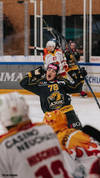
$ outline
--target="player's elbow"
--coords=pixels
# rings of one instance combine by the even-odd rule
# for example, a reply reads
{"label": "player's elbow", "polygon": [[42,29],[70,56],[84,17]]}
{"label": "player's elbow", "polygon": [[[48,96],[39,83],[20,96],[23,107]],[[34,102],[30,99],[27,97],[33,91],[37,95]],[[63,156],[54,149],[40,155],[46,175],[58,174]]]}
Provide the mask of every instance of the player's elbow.
{"label": "player's elbow", "polygon": [[19,83],[21,87],[25,89],[26,87],[25,88],[26,84],[26,83],[24,79],[22,79]]}

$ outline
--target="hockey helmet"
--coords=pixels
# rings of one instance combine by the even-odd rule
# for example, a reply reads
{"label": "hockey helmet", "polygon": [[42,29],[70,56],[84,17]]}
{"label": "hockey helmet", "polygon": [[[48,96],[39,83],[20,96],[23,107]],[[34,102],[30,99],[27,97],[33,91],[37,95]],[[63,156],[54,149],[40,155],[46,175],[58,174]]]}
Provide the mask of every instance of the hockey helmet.
{"label": "hockey helmet", "polygon": [[49,40],[52,41],[55,43],[55,47],[58,48],[60,48],[60,41],[56,40],[58,39],[53,38]]}
{"label": "hockey helmet", "polygon": [[29,119],[28,116],[29,107],[25,100],[25,98],[23,96],[16,92],[12,92],[14,93],[5,94],[0,97],[0,120],[1,124],[5,127],[16,125],[21,122]]}
{"label": "hockey helmet", "polygon": [[48,41],[46,44],[46,47],[54,47],[55,48],[56,47],[56,43],[55,42],[51,40],[52,41]]}
{"label": "hockey helmet", "polygon": [[50,68],[56,71],[57,74],[59,70],[59,65],[55,63],[50,63],[47,68],[47,69]]}

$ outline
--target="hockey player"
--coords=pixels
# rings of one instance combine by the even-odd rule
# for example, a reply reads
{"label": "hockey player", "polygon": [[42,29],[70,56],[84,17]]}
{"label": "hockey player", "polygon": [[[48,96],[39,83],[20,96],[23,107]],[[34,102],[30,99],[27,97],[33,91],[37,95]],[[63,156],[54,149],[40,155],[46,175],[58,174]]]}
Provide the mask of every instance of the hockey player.
{"label": "hockey player", "polygon": [[36,49],[38,51],[43,53],[43,57],[44,67],[46,71],[47,67],[50,63],[54,63],[59,65],[59,72],[60,76],[65,77],[66,77],[66,72],[68,68],[68,66],[66,62],[66,58],[65,58],[63,53],[61,49],[59,48],[58,47],[56,43],[56,40],[52,39],[53,40],[49,40],[46,44],[46,48],[42,49],[37,47],[30,47],[30,49]]}
{"label": "hockey player", "polygon": [[52,40],[53,41],[48,41],[46,45],[47,53],[45,53],[44,58],[44,65],[47,70],[47,66],[51,63],[54,63],[59,65],[59,72],[58,73],[62,76],[66,76],[66,71],[68,67],[67,62],[66,64],[66,59],[65,59],[63,54],[61,50],[62,49],[60,49],[56,47],[56,43]]}
{"label": "hockey player", "polygon": [[[41,123],[32,123],[28,116],[28,106],[24,98],[18,94],[10,93],[9,96],[5,95],[0,104],[0,106],[5,108],[5,110],[0,109],[0,118],[3,123],[3,125],[10,131],[4,135],[0,136],[0,178],[16,177],[19,178],[36,178],[40,177],[47,178],[69,178],[66,166],[59,143],[53,130],[50,126],[47,126]],[[7,101],[7,103],[4,102]],[[6,114],[4,113],[7,112]]]}
{"label": "hockey player", "polygon": [[[77,62],[81,61],[80,60],[80,54],[78,50],[77,48],[76,50],[76,43],[71,41],[70,43],[70,47],[73,53],[73,55],[71,52],[68,47],[69,46],[67,46],[65,51],[64,51],[66,58],[68,66],[68,70],[67,71],[70,77],[74,80],[76,79],[77,81],[77,75],[79,72],[79,71],[78,67],[75,61],[76,58]],[[83,91],[82,92],[81,90],[80,95],[84,97],[85,96],[87,96],[87,93]],[[74,58],[75,55],[75,60]]]}
{"label": "hockey player", "polygon": [[76,114],[72,105],[71,104],[71,98],[69,94],[73,93],[77,93],[81,91],[82,86],[84,82],[84,79],[82,75],[86,75],[86,71],[84,69],[81,74],[80,72],[78,78],[77,76],[77,80],[75,83],[71,83],[69,80],[65,79],[64,78],[60,79],[57,78],[59,69],[59,66],[53,63],[52,63],[48,65],[46,74],[43,73],[42,67],[40,67],[31,71],[20,81],[20,85],[25,89],[40,96],[41,107],[44,113],[50,111],[59,110],[67,115],[68,121],[68,127],[70,128],[74,127],[75,128],[80,128],[82,127],[80,122]]}
{"label": "hockey player", "polygon": [[[60,144],[63,150],[66,150],[71,156],[74,160],[78,160],[76,162],[78,169],[78,163],[84,167],[83,172],[84,173],[86,173],[81,177],[83,177],[92,178],[92,177],[93,174],[99,175],[100,177],[100,158],[97,159],[100,153],[100,146],[98,142],[97,142],[92,138],[91,137],[80,130],[77,130],[73,128],[68,128],[68,125],[65,114],[58,110],[50,112],[46,112],[43,120],[45,124],[50,125],[53,129],[57,136]],[[80,171],[79,176],[81,172],[81,167],[80,169]],[[73,177],[79,177],[74,175]],[[88,177],[88,174],[90,174],[90,176]],[[93,178],[95,178],[97,178],[94,176]],[[98,176],[97,177],[98,178]]]}

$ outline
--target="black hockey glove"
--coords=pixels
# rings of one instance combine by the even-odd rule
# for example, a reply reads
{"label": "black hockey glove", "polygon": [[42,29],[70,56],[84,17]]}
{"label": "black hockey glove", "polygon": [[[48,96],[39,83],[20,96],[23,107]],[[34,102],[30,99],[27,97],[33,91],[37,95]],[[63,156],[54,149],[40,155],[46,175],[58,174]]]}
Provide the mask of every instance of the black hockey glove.
{"label": "black hockey glove", "polygon": [[[79,82],[83,80],[84,80],[84,79],[87,74],[87,73],[84,67],[83,67],[79,69],[75,72],[72,74],[72,78],[73,77],[75,81]],[[74,74],[74,73],[75,73],[75,77]]]}
{"label": "black hockey glove", "polygon": [[43,68],[42,67],[42,66],[39,67],[29,72],[29,73],[33,79],[35,76],[37,79],[41,78],[42,74],[43,76],[45,72]]}
{"label": "black hockey glove", "polygon": [[87,72],[83,66],[81,69],[80,67],[80,73],[83,77],[83,79],[86,75],[87,77]]}

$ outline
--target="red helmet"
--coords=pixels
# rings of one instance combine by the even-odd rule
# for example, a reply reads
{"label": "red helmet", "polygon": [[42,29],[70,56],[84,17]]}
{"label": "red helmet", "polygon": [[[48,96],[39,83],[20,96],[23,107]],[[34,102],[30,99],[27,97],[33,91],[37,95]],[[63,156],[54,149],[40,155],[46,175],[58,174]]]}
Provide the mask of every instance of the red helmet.
{"label": "red helmet", "polygon": [[59,70],[59,65],[55,63],[50,63],[47,68],[47,69],[50,68],[56,71],[57,74]]}

